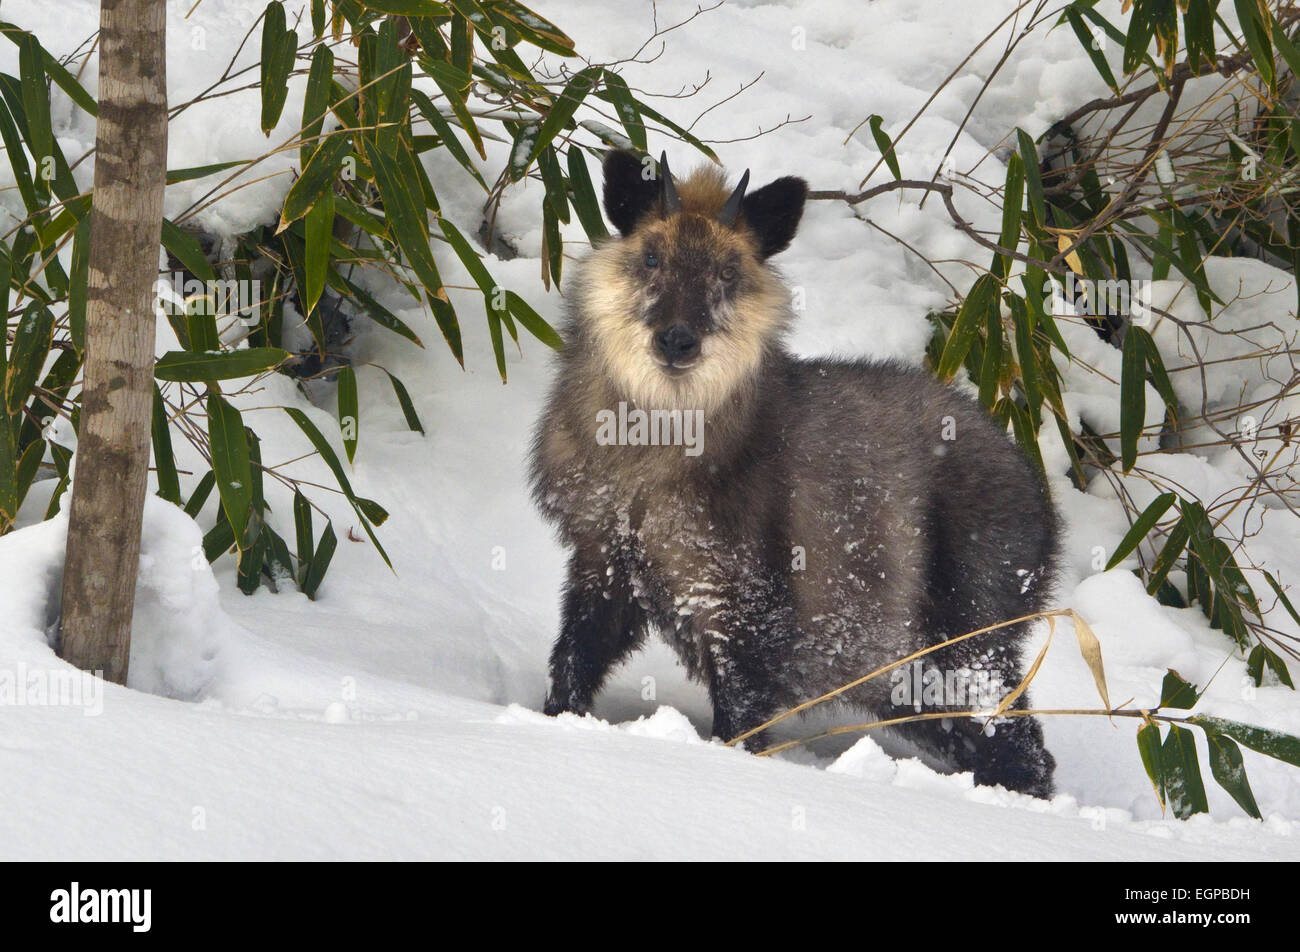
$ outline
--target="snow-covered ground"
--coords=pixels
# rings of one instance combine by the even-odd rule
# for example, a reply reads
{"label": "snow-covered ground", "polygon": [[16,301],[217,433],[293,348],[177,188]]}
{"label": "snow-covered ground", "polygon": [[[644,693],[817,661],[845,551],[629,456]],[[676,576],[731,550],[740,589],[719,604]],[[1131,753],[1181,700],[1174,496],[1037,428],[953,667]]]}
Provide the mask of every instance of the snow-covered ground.
{"label": "snow-covered ground", "polygon": [[[556,627],[564,556],[526,497],[523,456],[549,373],[548,351],[530,338],[509,358],[509,385],[498,380],[476,293],[455,292],[465,330],[467,370],[458,369],[430,318],[394,289],[371,285],[429,345],[423,352],[381,329],[363,327],[356,345],[361,402],[360,445],[350,480],[393,514],[379,532],[395,568],[389,572],[368,542],[349,541],[347,504],[320,493],[342,540],[317,602],[295,593],[240,595],[229,556],[209,568],[197,547],[214,517],[211,501],[197,523],[157,498],[147,508],[130,687],[83,683],[52,654],[45,638],[67,523],[41,520],[52,483],[37,484],[15,532],[0,540],[0,674],[85,690],[78,703],[0,708],[0,854],[7,858],[490,858],[1263,859],[1300,857],[1300,772],[1244,752],[1264,822],[1251,821],[1211,783],[1211,817],[1164,820],[1138,759],[1132,722],[1054,718],[1043,724],[1061,792],[1047,804],[889,757],[873,738],[763,759],[708,742],[708,700],[660,645],[628,661],[603,692],[593,718],[542,717],[547,652]],[[879,155],[867,130],[841,144],[864,116],[879,112],[894,135],[1012,3],[916,4],[912,0],[728,2],[665,36],[662,56],[623,70],[632,87],[664,94],[710,78],[701,95],[660,106],[681,122],[763,73],[757,85],[705,116],[697,127],[732,169],[751,167],[756,184],[795,171],[820,188],[852,188]],[[1209,688],[1202,707],[1226,717],[1300,733],[1300,698],[1283,686],[1247,687],[1243,661],[1197,610],[1161,608],[1125,568],[1099,574],[1096,552],[1112,552],[1128,525],[1105,481],[1080,494],[1060,475],[1052,486],[1068,525],[1060,605],[1078,608],[1101,639],[1112,701],[1154,704],[1167,667]],[[791,343],[801,353],[871,354],[920,362],[930,330],[924,315],[953,297],[943,279],[839,203],[813,203],[781,269],[808,300]],[[1001,180],[1003,138],[1018,124],[1032,135],[1104,88],[1070,32],[1036,33],[1002,69],[955,145],[955,166]],[[220,74],[263,1],[190,2],[170,2],[170,101],[184,102]],[[253,91],[190,108],[171,127],[170,168],[247,158],[266,151]],[[653,31],[650,4],[536,0],[592,59],[629,57]],[[976,56],[898,145],[905,176],[929,177],[1004,45],[1001,38]],[[337,433],[332,394],[311,405],[285,376],[239,400],[270,465],[303,457],[311,447],[278,405],[300,407],[327,433]],[[859,212],[935,259],[987,260],[938,208],[894,193]],[[1067,405],[1101,432],[1118,429],[1118,391],[1083,364],[1119,379],[1119,355],[1084,328],[1066,328],[1079,364],[1066,371]],[[561,299],[539,285],[538,185],[509,197],[498,223],[523,254],[491,270],[555,323]],[[1292,276],[1261,265],[1219,262],[1209,276],[1256,317],[1295,323]],[[4,16],[34,31],[57,56],[72,51],[97,25],[94,0],[10,0]],[[1037,707],[1096,707],[1093,682],[1064,623],[1031,692]],[[1300,570],[1300,543],[1289,513],[1253,509],[1251,552],[1291,584]],[[273,217],[290,178],[283,174],[238,192],[203,215],[209,228],[237,230]],[[1231,459],[1187,455],[1151,461],[1163,477],[1208,500],[1241,478]],[[473,234],[482,194],[454,163],[437,163],[444,210]],[[55,92],[56,133],[70,158],[93,144],[93,125]],[[405,380],[428,434],[409,433],[382,370]],[[212,183],[190,182],[169,189],[168,213],[188,207]],[[329,486],[325,465],[313,457],[286,464],[284,472]],[[963,213],[983,227],[996,228],[997,208],[959,196]],[[270,146],[290,137],[302,104],[295,88]],[[689,17],[693,3],[659,2],[661,26]],[[268,501],[282,519],[292,510],[281,486],[268,480]],[[652,137],[651,151],[671,147],[676,169],[690,164],[689,150]],[[1044,433],[1044,455],[1063,474],[1060,443]],[[0,70],[17,73],[16,49],[0,43]],[[942,270],[962,290],[973,275],[954,262]],[[471,284],[445,254],[439,261],[449,282]],[[1155,490],[1134,479],[1128,488],[1144,503]],[[290,168],[296,150],[255,173]],[[506,155],[494,147],[485,166],[495,175]],[[814,731],[807,722],[783,725],[791,737]],[[255,38],[238,62],[256,62]],[[1269,623],[1296,631],[1279,610]],[[159,352],[175,345],[160,326]]]}

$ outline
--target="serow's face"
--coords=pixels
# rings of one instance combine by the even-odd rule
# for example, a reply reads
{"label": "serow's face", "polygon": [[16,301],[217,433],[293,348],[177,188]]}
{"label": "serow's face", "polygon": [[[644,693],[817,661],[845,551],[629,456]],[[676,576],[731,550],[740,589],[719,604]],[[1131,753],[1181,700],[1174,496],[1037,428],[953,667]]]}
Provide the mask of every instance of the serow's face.
{"label": "serow's face", "polygon": [[709,336],[728,329],[736,331],[737,302],[759,288],[753,287],[759,263],[748,244],[701,217],[680,215],[673,221],[660,222],[643,229],[624,261],[639,289],[640,317],[646,327],[647,347],[653,358],[669,376],[687,372],[701,360]]}
{"label": "serow's face", "polygon": [[623,237],[598,249],[591,264],[587,309],[611,374],[637,402],[654,406],[708,405],[723,397],[757,366],[761,354],[784,325],[789,309],[785,291],[765,260],[788,245],[796,229],[806,194],[804,181],[785,177],[746,196],[747,172],[729,196],[719,171],[705,170],[676,183],[663,159],[658,167],[629,153],[614,152],[606,159],[604,195],[607,213]]}

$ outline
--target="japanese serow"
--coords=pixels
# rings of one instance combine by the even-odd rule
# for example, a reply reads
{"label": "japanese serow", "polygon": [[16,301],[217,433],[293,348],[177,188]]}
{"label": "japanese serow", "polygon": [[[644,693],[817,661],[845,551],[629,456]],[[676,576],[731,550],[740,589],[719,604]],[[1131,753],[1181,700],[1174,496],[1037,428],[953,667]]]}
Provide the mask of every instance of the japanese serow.
{"label": "japanese serow", "polygon": [[[619,236],[597,245],[571,284],[564,352],[533,444],[531,477],[535,501],[571,551],[558,636],[551,655],[546,713],[586,712],[610,671],[656,631],[712,697],[714,735],[727,741],[764,724],[773,716],[910,654],[967,632],[1042,610],[1052,582],[1057,522],[1044,483],[1019,450],[975,401],[920,370],[887,361],[795,358],[783,348],[783,336],[792,318],[790,294],[770,262],[794,237],[808,192],[804,180],[787,176],[749,193],[747,172],[733,190],[714,167],[675,182],[666,164],[615,151],[604,162],[604,206]],[[841,700],[881,719],[947,711],[992,711],[1022,680],[1025,622],[943,648],[841,695]],[[995,718],[939,717],[903,724],[897,731],[940,766],[973,773],[975,782],[1050,797],[1054,764],[1033,717],[1005,715]],[[744,741],[750,751],[770,743],[766,729]],[[1008,709],[1027,709],[1024,693]]]}

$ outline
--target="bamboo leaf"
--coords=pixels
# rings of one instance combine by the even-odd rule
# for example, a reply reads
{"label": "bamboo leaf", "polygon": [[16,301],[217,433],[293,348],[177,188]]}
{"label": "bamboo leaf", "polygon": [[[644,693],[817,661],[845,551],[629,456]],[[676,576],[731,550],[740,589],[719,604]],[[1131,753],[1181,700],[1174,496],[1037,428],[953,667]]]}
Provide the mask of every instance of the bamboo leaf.
{"label": "bamboo leaf", "polygon": [[1123,344],[1121,374],[1121,455],[1123,471],[1127,474],[1136,462],[1138,442],[1145,423],[1146,381],[1145,377],[1146,361],[1145,352],[1140,335],[1126,332]]}
{"label": "bamboo leaf", "polygon": [[323,140],[314,152],[299,177],[290,188],[283,205],[280,220],[276,230],[277,234],[288,228],[291,223],[304,216],[326,192],[331,190],[345,157],[349,154],[351,146],[350,139],[346,133],[336,133]]}
{"label": "bamboo leaf", "polygon": [[1080,651],[1092,675],[1106,710],[1111,710],[1099,640],[1090,626],[1077,611],[1070,612]]}
{"label": "bamboo leaf", "polygon": [[326,274],[331,258],[331,248],[335,215],[333,189],[327,189],[305,215],[304,270],[306,284],[300,295],[305,314],[311,314],[315,311],[325,286]]}
{"label": "bamboo leaf", "polygon": [[1161,699],[1158,706],[1185,710],[1190,709],[1196,704],[1200,696],[1195,687],[1172,669],[1168,669],[1162,685]]}
{"label": "bamboo leaf", "polygon": [[990,310],[998,307],[999,287],[997,279],[992,274],[982,274],[976,281],[959,310],[942,352],[937,370],[938,375],[945,380],[951,379],[962,365],[979,330]]}
{"label": "bamboo leaf", "polygon": [[1257,752],[1300,768],[1300,738],[1274,730],[1262,728],[1208,715],[1194,715],[1188,721],[1208,731],[1226,736]]}
{"label": "bamboo leaf", "polygon": [[1227,737],[1206,731],[1206,735],[1212,776],[1219,785],[1230,794],[1246,813],[1256,819],[1262,819],[1260,811],[1250,787],[1240,750],[1236,743]]}
{"label": "bamboo leaf", "polygon": [[315,600],[317,592],[334,554],[337,544],[336,537],[332,527],[332,522],[328,522],[315,548],[303,578],[301,589],[310,599]]}
{"label": "bamboo leaf", "polygon": [[385,370],[404,415],[409,429],[424,434],[424,429],[405,385],[393,374]]}
{"label": "bamboo leaf", "polygon": [[895,180],[902,180],[902,175],[892,141],[882,127],[883,117],[874,113],[869,118],[869,128],[876,145]]}
{"label": "bamboo leaf", "polygon": [[359,413],[357,383],[354,369],[350,366],[344,366],[338,371],[337,406],[341,437],[349,462],[353,462],[359,435]]}
{"label": "bamboo leaf", "polygon": [[284,407],[285,411],[309,439],[333,474],[340,488],[361,518],[362,526],[386,564],[391,568],[392,564],[373,531],[370,520],[361,506],[338,458],[333,449],[318,429],[301,410],[291,407]]}
{"label": "bamboo leaf", "polygon": [[1161,751],[1161,737],[1159,727],[1153,723],[1147,723],[1137,733],[1137,741],[1142,762],[1163,809],[1165,804],[1165,785]]}
{"label": "bamboo leaf", "polygon": [[159,358],[155,366],[155,378],[166,381],[209,382],[248,377],[276,368],[290,356],[286,350],[273,347],[259,347],[232,351],[205,352],[187,351],[171,351]]}
{"label": "bamboo leaf", "polygon": [[169,423],[164,402],[159,389],[154,386],[151,433],[158,486],[158,496],[178,506],[181,505],[179,482],[171,440]]}
{"label": "bamboo leaf", "polygon": [[1185,819],[1195,814],[1208,812],[1208,803],[1199,765],[1193,733],[1177,725],[1171,725],[1161,750],[1161,761],[1165,782],[1167,802],[1174,815],[1180,819]]}
{"label": "bamboo leaf", "polygon": [[248,441],[240,413],[215,392],[210,392],[207,401],[209,441],[217,489],[233,534],[232,545],[244,538],[252,499],[252,479]]}
{"label": "bamboo leaf", "polygon": [[647,145],[645,125],[632,95],[624,78],[610,69],[605,69],[602,75],[616,112],[630,140],[637,151],[643,153],[647,151]]}
{"label": "bamboo leaf", "polygon": [[1173,492],[1160,494],[1138,517],[1123,538],[1106,566],[1107,571],[1116,567],[1135,550],[1140,541],[1146,536],[1158,521],[1177,499],[1177,495]]}
{"label": "bamboo leaf", "polygon": [[263,23],[260,70],[261,107],[261,130],[268,136],[279,120],[288,95],[288,78],[293,67],[296,52],[297,36],[295,32],[287,28],[284,6],[278,0],[272,0],[266,8]]}

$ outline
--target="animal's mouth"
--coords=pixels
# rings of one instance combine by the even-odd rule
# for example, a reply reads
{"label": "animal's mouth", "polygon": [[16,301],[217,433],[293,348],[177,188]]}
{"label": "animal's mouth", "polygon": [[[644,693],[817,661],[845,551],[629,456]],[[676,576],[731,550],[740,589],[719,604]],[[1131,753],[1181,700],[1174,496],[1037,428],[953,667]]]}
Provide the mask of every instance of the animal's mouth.
{"label": "animal's mouth", "polygon": [[699,363],[699,357],[693,357],[686,360],[668,361],[660,357],[656,357],[656,363],[667,376],[674,378],[685,376]]}

